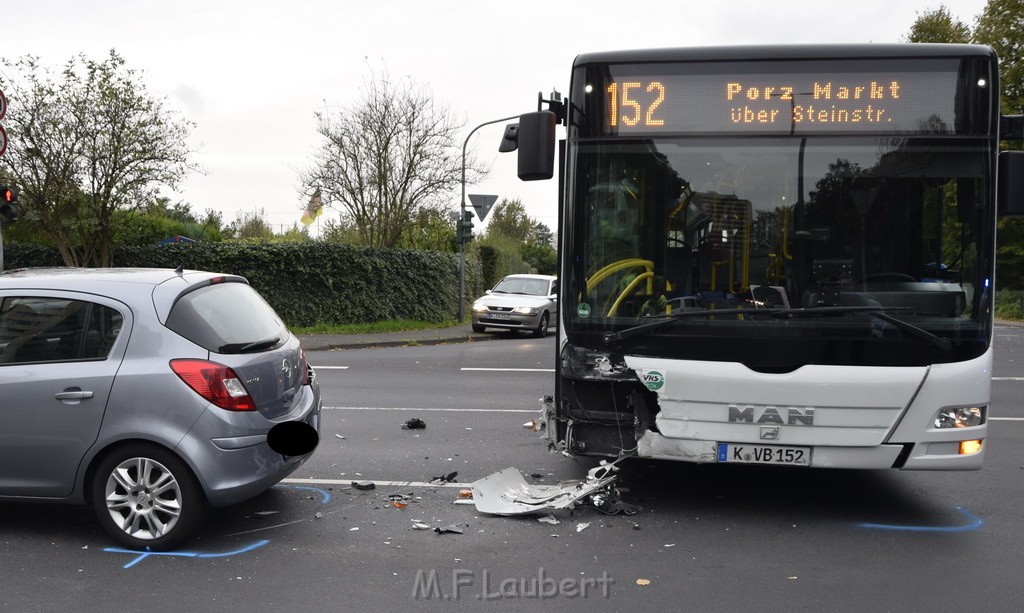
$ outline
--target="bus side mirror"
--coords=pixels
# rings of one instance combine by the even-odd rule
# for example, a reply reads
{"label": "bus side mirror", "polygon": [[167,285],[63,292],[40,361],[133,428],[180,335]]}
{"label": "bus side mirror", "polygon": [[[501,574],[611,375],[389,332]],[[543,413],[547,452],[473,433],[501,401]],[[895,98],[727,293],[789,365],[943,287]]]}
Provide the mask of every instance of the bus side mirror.
{"label": "bus side mirror", "polygon": [[521,180],[527,181],[551,179],[553,175],[556,137],[555,133],[556,121],[556,114],[550,111],[538,111],[521,115],[519,119],[519,125],[517,133],[518,151],[518,175]]}
{"label": "bus side mirror", "polygon": [[1001,151],[998,158],[998,170],[997,209],[999,217],[1024,217],[1024,151]]}

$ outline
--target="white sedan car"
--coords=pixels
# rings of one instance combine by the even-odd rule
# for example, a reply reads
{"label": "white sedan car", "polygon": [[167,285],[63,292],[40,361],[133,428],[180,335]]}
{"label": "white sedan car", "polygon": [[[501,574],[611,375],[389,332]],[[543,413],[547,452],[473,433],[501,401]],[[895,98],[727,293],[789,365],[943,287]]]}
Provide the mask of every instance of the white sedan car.
{"label": "white sedan car", "polygon": [[487,327],[511,330],[528,330],[537,338],[546,336],[550,324],[557,316],[557,278],[553,276],[528,274],[516,274],[504,277],[496,286],[474,302],[472,310],[472,328],[474,332],[484,332]]}

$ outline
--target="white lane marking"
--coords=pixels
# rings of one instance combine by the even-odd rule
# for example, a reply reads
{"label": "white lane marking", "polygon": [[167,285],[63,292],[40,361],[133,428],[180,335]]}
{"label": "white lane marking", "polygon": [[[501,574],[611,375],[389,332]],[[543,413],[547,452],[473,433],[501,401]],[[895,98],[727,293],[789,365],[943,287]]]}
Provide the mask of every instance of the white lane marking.
{"label": "white lane marking", "polygon": [[494,368],[472,367],[462,367],[459,371],[474,371],[497,372],[535,372],[554,373],[556,369],[526,368]]}
{"label": "white lane marking", "polygon": [[[556,369],[528,368],[492,368],[462,367],[460,371],[479,371],[502,372],[533,372],[554,373]],[[349,366],[320,366],[312,365],[313,370],[346,370],[350,368]]]}
{"label": "white lane marking", "polygon": [[350,407],[328,406],[321,409],[324,410],[339,410],[362,411],[403,411],[426,412],[473,412],[496,413],[538,413],[541,409],[483,409],[461,408],[428,408],[406,407]]}
{"label": "white lane marking", "polygon": [[373,482],[376,486],[393,487],[416,487],[435,488],[439,487],[456,488],[466,488],[472,483],[435,483],[411,481],[387,481],[361,478],[341,480],[333,479],[299,478],[289,478],[281,481],[281,483],[303,485],[334,485],[338,486],[347,485],[351,485],[353,481],[361,482]]}
{"label": "white lane marking", "polygon": [[1024,377],[992,377],[991,380],[994,381],[1024,381]]}
{"label": "white lane marking", "polygon": [[989,417],[989,421],[1024,421],[1024,417]]}

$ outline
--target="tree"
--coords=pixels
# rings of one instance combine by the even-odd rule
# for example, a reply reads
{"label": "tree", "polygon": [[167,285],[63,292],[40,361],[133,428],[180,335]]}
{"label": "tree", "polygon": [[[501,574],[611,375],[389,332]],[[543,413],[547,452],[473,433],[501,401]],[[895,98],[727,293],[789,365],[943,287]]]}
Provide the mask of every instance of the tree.
{"label": "tree", "polygon": [[415,250],[424,250],[450,252],[458,252],[458,246],[456,239],[455,222],[450,216],[443,212],[435,209],[421,209],[416,213],[396,244],[397,247]]}
{"label": "tree", "polygon": [[510,200],[503,198],[490,213],[491,218],[488,223],[487,236],[499,235],[507,237],[521,243],[527,242],[535,223],[527,214],[524,206],[519,199]]}
{"label": "tree", "polygon": [[971,31],[969,26],[953,18],[946,6],[941,4],[938,9],[919,14],[905,40],[912,43],[967,43],[971,41]]}
{"label": "tree", "polygon": [[1024,112],[1024,0],[989,0],[983,12],[977,17],[973,38],[975,42],[991,46],[996,52],[1000,60],[1001,102],[1002,112],[1008,114],[1019,114]]}
{"label": "tree", "polygon": [[199,241],[220,241],[224,238],[221,233],[221,213],[208,209],[202,219],[198,218],[187,203],[179,202],[172,204],[168,198],[158,197],[139,210],[133,211],[119,211],[115,213],[117,231],[113,242],[118,245],[151,245],[175,236],[182,236]]}
{"label": "tree", "polygon": [[68,266],[110,266],[113,240],[123,217],[114,213],[139,210],[154,199],[160,186],[175,187],[188,172],[199,169],[189,162],[188,135],[194,124],[176,117],[161,101],[150,96],[138,71],[126,67],[125,60],[112,50],[106,60],[94,61],[81,54],[71,58],[57,76],[40,64],[37,57],[27,56],[14,61],[2,60],[11,78],[0,78],[0,87],[8,94],[9,108],[5,121],[10,141],[6,155],[0,158],[0,164],[21,188],[20,197],[24,222],[52,240]]}
{"label": "tree", "polygon": [[[320,189],[325,205],[340,210],[342,220],[355,226],[360,244],[377,247],[391,247],[397,245],[416,213],[423,209],[439,209],[450,204],[450,195],[462,178],[461,156],[456,137],[461,127],[445,106],[435,102],[427,90],[408,79],[396,84],[386,74],[366,81],[362,99],[348,107],[316,113],[317,127],[322,143],[314,154],[311,166],[300,178],[308,193]],[[477,174],[472,162],[467,162],[470,173]]]}
{"label": "tree", "polygon": [[502,199],[493,209],[486,234],[489,239],[506,238],[517,244],[520,257],[534,270],[540,274],[556,274],[556,252],[553,247],[554,238],[551,230],[544,224],[528,216],[521,201]]}
{"label": "tree", "polygon": [[260,209],[259,211],[247,212],[239,212],[234,221],[225,228],[224,233],[227,237],[242,240],[247,240],[268,241],[274,238],[274,233],[269,223],[265,217],[265,209]]}

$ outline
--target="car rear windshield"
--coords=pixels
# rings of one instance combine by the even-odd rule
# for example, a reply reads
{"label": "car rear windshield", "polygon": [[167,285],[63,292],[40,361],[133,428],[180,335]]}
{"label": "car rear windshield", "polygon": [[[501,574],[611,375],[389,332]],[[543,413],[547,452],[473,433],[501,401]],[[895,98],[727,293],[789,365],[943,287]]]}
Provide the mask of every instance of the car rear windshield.
{"label": "car rear windshield", "polygon": [[244,353],[272,349],[281,345],[288,337],[288,330],[274,311],[254,289],[244,283],[231,282],[207,286],[188,293],[180,297],[171,309],[166,326],[178,334],[211,351],[219,353]]}

